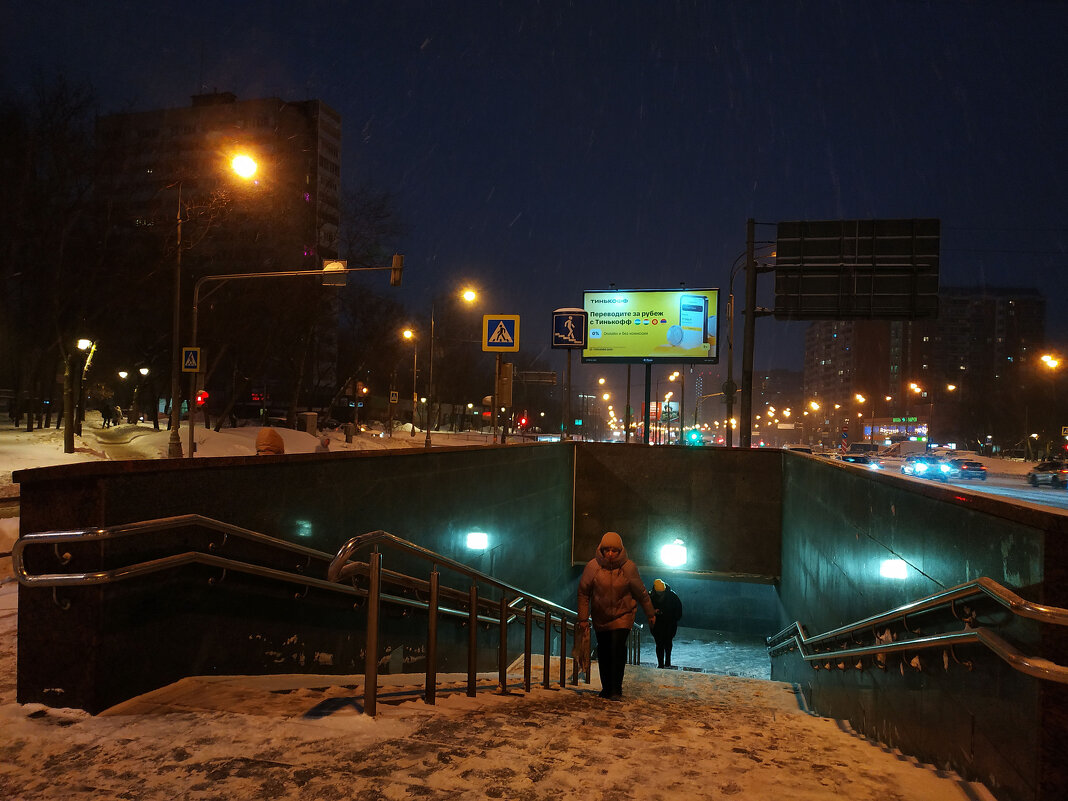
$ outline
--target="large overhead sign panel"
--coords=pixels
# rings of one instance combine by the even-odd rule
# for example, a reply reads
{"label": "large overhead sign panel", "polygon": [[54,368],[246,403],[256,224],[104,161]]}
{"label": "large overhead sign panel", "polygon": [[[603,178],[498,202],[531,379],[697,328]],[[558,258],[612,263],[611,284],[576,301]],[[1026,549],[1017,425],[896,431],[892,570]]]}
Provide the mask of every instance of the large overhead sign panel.
{"label": "large overhead sign panel", "polygon": [[582,353],[582,362],[661,363],[718,363],[718,289],[694,289],[690,290],[610,290],[585,292],[583,306],[588,316],[587,341]]}
{"label": "large overhead sign panel", "polygon": [[779,222],[775,266],[775,315],[777,319],[809,320],[916,319],[937,317],[940,240],[940,221],[936,219],[907,219],[903,220],[855,220]]}

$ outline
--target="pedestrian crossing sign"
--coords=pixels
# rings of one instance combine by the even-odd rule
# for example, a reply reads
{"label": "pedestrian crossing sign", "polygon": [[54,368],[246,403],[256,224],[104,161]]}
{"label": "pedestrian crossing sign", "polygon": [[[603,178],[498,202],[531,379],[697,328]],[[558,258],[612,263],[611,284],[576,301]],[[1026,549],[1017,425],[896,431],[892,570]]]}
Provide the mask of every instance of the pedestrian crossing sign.
{"label": "pedestrian crossing sign", "polygon": [[517,352],[519,348],[519,327],[520,319],[519,315],[483,315],[483,330],[482,351],[487,352]]}
{"label": "pedestrian crossing sign", "polygon": [[201,349],[198,347],[183,347],[181,361],[183,373],[199,373],[201,361]]}

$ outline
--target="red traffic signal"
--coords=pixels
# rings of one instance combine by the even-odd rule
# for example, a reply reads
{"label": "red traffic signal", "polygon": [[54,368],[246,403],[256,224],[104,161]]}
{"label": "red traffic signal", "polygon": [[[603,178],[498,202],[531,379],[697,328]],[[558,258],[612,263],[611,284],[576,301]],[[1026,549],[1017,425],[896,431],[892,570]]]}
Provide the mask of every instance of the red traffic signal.
{"label": "red traffic signal", "polygon": [[199,390],[196,395],[196,405],[198,408],[202,407],[205,403],[209,396],[208,392],[204,390]]}

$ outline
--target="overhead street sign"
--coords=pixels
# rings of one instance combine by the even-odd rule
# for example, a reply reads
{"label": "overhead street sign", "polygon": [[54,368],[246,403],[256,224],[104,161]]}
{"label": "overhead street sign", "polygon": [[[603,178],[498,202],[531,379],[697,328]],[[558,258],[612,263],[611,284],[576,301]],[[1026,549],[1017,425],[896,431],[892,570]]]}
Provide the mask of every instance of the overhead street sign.
{"label": "overhead street sign", "polygon": [[778,223],[775,258],[775,318],[791,320],[911,320],[937,317],[940,250],[940,221],[936,219],[794,221]]}
{"label": "overhead street sign", "polygon": [[519,352],[519,327],[520,319],[519,315],[483,315],[483,326],[482,349],[485,352]]}

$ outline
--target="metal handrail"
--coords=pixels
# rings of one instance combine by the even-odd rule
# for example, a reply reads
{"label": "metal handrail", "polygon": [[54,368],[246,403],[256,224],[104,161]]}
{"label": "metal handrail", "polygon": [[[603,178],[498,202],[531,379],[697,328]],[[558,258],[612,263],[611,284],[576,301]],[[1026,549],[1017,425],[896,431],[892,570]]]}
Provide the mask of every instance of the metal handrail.
{"label": "metal handrail", "polygon": [[[190,514],[100,528],[42,532],[25,535],[16,540],[10,555],[16,580],[26,587],[57,587],[107,584],[193,564],[221,569],[221,579],[230,571],[299,585],[368,599],[368,638],[365,669],[365,712],[375,715],[377,692],[377,634],[378,604],[383,602],[426,611],[432,619],[435,639],[437,614],[464,620],[469,626],[468,693],[475,695],[475,635],[478,624],[501,626],[501,644],[499,648],[500,690],[507,693],[506,658],[507,625],[523,616],[525,624],[525,689],[531,690],[531,635],[534,624],[544,628],[545,654],[543,686],[550,688],[549,663],[552,630],[561,631],[559,686],[566,685],[566,645],[568,632],[576,630],[577,613],[381,530],[350,539],[336,556],[200,515]],[[58,545],[69,542],[89,543],[184,527],[199,527],[328,563],[327,580],[198,551],[190,551],[114,568],[85,572],[31,574],[26,567],[24,553],[28,548],[52,546],[61,562],[70,556],[59,554]],[[434,564],[429,582],[382,568],[379,544],[417,556]],[[439,587],[436,566],[446,567],[472,579],[470,593]],[[381,591],[383,583],[430,594],[427,601]],[[365,545],[375,547],[374,559],[368,563],[347,563],[348,556]],[[499,602],[478,597],[477,586],[481,583],[497,588],[503,594]],[[370,586],[366,589],[342,582],[356,572],[367,571]],[[434,704],[436,669],[428,668],[427,702]],[[439,595],[461,602],[468,600],[467,610],[438,605]],[[577,684],[577,665],[573,665],[571,684]],[[375,643],[370,641],[373,620]],[[542,613],[534,619],[535,607]],[[428,666],[433,658],[428,648]]]}
{"label": "metal handrail", "polygon": [[905,639],[865,646],[818,650],[813,647],[850,638],[859,632],[896,622],[906,623],[909,617],[950,607],[961,601],[983,598],[991,599],[1017,616],[1055,625],[1068,625],[1068,609],[1030,602],[987,576],[973,580],[870,617],[811,637],[807,636],[801,624],[796,621],[766,640],[769,655],[796,647],[800,657],[809,662],[843,662],[847,658],[869,656],[966,644],[982,644],[1015,669],[1028,675],[1061,683],[1068,683],[1068,668],[1041,657],[1025,655],[988,628],[967,628],[961,631]]}
{"label": "metal handrail", "polygon": [[1015,669],[1027,675],[1060,683],[1068,683],[1068,668],[1043,658],[1025,655],[998,635],[986,628],[978,628],[949,633],[900,640],[889,643],[849,648],[839,650],[807,653],[804,640],[795,635],[794,639],[800,656],[807,661],[814,662],[839,663],[844,668],[847,659],[934,648],[941,648],[970,644],[980,644],[985,646]]}
{"label": "metal handrail", "polygon": [[[63,542],[90,542],[114,539],[149,532],[161,531],[190,526],[205,528],[285,550],[306,557],[314,557],[326,561],[332,558],[331,554],[277,539],[258,532],[196,514],[188,514],[118,525],[110,527],[33,533],[22,536],[16,540],[11,553],[14,573],[20,584],[28,586],[61,586],[65,584],[92,583],[104,583],[130,577],[124,574],[109,576],[113,571],[101,571],[90,574],[77,574],[65,573],[30,576],[25,569],[23,554],[26,548],[38,545],[53,545]],[[163,569],[172,565],[164,565],[155,569]],[[152,571],[137,571],[136,575]]]}
{"label": "metal handrail", "polygon": [[342,545],[328,568],[327,578],[332,581],[342,581],[345,566],[355,552],[362,548],[387,543],[391,549],[405,552],[437,565],[444,566],[467,577],[495,587],[505,593],[534,601],[539,606],[553,609],[556,613],[577,617],[577,613],[573,611],[508,584],[459,562],[443,556],[416,544],[381,530],[376,530],[352,538]]}
{"label": "metal handrail", "polygon": [[[470,580],[468,609],[471,617],[468,647],[468,696],[475,696],[476,656],[476,638],[475,623],[479,606],[487,602],[479,597],[479,585],[486,585],[500,591],[497,622],[499,627],[498,652],[499,692],[507,693],[507,626],[519,616],[508,614],[522,605],[524,616],[524,689],[530,692],[532,658],[531,635],[535,607],[539,610],[544,622],[543,687],[550,688],[551,631],[558,625],[560,633],[559,685],[566,686],[567,638],[569,629],[574,636],[578,622],[577,613],[501,581],[466,565],[384,531],[376,530],[352,538],[342,545],[327,571],[328,579],[341,582],[356,572],[368,571],[367,637],[365,651],[364,711],[374,717],[377,706],[377,666],[379,615],[379,603],[383,576],[397,575],[383,570],[380,547],[418,558],[429,564],[430,576],[426,585],[429,589],[425,700],[432,705],[436,698],[438,598],[441,592],[439,567],[444,567]],[[350,563],[352,558],[360,549],[373,549],[366,563]],[[571,684],[577,684],[578,663],[573,659]],[[587,671],[586,682],[591,682]]]}

